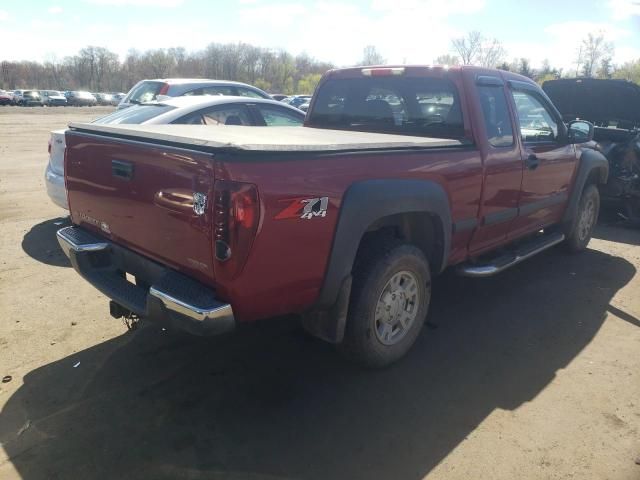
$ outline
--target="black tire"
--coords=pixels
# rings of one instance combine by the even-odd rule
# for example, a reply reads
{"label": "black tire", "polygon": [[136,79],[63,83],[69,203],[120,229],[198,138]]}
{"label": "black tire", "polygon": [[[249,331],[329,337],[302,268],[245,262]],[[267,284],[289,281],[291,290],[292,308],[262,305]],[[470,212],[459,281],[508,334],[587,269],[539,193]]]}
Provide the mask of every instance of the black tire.
{"label": "black tire", "polygon": [[583,190],[574,219],[572,221],[571,226],[566,237],[566,245],[569,251],[574,252],[580,252],[585,250],[592,236],[593,230],[597,222],[600,206],[600,197],[598,187],[593,184],[589,184]]}
{"label": "black tire", "polygon": [[[431,296],[431,279],[428,261],[422,251],[414,246],[392,238],[379,238],[363,246],[358,254],[354,268],[354,276],[344,340],[338,347],[347,357],[366,367],[373,368],[385,367],[395,362],[405,355],[417,339],[425,320]],[[416,285],[414,301],[402,299],[407,298],[404,293],[393,295],[393,311],[404,318],[404,314],[415,316],[405,329],[399,324],[392,328],[390,322],[384,322],[376,319],[376,313],[381,311],[390,318],[392,314],[391,307],[380,308],[384,293],[386,299],[390,299],[391,291],[386,288],[394,288],[388,283],[399,277],[409,280],[405,285]],[[381,332],[391,338],[391,332],[387,332],[386,327],[396,332],[396,343],[388,344],[393,340],[389,338],[380,339]],[[401,279],[396,287],[403,288]]]}

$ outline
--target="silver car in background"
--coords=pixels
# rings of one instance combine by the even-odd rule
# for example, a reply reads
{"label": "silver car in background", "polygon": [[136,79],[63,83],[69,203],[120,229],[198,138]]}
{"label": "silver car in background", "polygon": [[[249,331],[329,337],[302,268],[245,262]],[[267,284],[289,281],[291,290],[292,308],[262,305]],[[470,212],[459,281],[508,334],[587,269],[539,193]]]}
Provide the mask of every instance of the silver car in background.
{"label": "silver car in background", "polygon": [[[266,126],[270,127],[285,126],[302,126],[305,114],[299,110],[277,101],[268,99],[226,96],[187,96],[183,97],[169,98],[160,101],[135,105],[127,109],[119,110],[97,119],[92,123],[103,124],[173,124],[210,125],[214,128],[222,128],[226,125],[243,126]],[[49,160],[45,173],[45,183],[48,195],[54,204],[68,210],[67,196],[64,184],[64,176],[65,130],[56,130],[51,132],[49,143]]]}
{"label": "silver car in background", "polygon": [[159,98],[168,97],[212,95],[235,96],[254,98],[272,99],[267,93],[253,86],[239,82],[201,79],[154,79],[152,80],[143,80],[134,85],[123,100],[118,105],[118,109],[126,108],[132,105],[153,101]]}
{"label": "silver car in background", "polygon": [[67,104],[67,100],[63,93],[59,91],[53,90],[40,90],[40,93],[43,105],[48,106],[64,106]]}

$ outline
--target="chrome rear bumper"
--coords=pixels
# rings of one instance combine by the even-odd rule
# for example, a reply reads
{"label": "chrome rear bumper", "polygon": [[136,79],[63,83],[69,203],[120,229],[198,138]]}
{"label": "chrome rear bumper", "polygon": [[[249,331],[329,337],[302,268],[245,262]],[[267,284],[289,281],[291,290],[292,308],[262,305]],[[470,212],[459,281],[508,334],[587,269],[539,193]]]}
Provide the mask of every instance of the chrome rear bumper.
{"label": "chrome rear bumper", "polygon": [[[79,227],[72,226],[63,228],[57,232],[57,238],[62,249],[69,258],[75,270],[99,290],[123,308],[143,318],[198,335],[214,335],[232,330],[236,323],[231,305],[218,300],[213,289],[182,274],[167,268],[134,252],[95,235]],[[135,277],[135,283],[129,282],[126,277],[127,272]]]}

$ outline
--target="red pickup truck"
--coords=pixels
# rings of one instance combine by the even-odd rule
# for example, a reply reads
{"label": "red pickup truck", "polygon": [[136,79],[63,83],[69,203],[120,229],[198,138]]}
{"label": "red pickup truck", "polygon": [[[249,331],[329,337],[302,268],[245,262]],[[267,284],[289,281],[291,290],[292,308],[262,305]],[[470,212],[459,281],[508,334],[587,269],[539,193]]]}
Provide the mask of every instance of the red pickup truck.
{"label": "red pickup truck", "polygon": [[529,79],[509,72],[469,67],[396,66],[338,69],[325,73],[312,99],[304,127],[269,129],[176,125],[161,126],[73,124],[66,135],[65,177],[73,226],[58,231],[58,240],[77,271],[112,300],[110,306],[113,317],[143,318],[197,334],[215,334],[231,330],[236,324],[291,313],[299,314],[307,331],[335,344],[361,364],[376,367],[388,365],[403,356],[414,342],[427,316],[433,277],[452,265],[463,275],[478,277],[493,275],[562,241],[573,252],[586,248],[599,211],[598,185],[607,182],[608,160],[592,146],[593,126],[579,120],[566,124],[543,91]]}

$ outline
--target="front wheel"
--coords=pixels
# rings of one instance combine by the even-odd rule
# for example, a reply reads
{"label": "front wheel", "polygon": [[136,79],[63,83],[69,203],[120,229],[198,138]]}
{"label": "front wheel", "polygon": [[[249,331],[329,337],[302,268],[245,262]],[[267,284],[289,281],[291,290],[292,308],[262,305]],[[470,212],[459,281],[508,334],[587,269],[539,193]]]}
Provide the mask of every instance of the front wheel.
{"label": "front wheel", "polygon": [[582,193],[576,214],[566,238],[566,243],[569,250],[573,252],[579,252],[585,250],[590,240],[599,215],[600,201],[599,191],[596,185],[591,184],[586,186]]}
{"label": "front wheel", "polygon": [[339,348],[348,356],[365,367],[379,368],[390,365],[406,354],[416,340],[425,320],[431,296],[431,280],[428,262],[422,251],[415,246],[391,239],[384,239],[365,245],[359,254],[354,271],[353,286],[345,331],[345,338]]}

